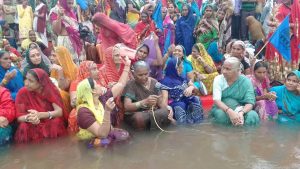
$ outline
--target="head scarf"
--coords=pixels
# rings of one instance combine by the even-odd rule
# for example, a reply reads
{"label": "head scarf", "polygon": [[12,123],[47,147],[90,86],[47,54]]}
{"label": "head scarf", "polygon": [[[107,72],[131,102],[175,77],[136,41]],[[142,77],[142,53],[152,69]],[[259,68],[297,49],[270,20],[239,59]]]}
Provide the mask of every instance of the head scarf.
{"label": "head scarf", "polygon": [[[83,107],[86,108],[88,108],[93,114],[96,119],[97,122],[101,124],[103,121],[104,114],[104,110],[103,106],[100,101],[98,107],[97,105],[98,110],[96,110],[96,107],[93,100],[92,89],[88,80],[89,79],[86,79],[79,83],[76,93],[77,98],[76,103],[77,110]],[[77,136],[81,139],[88,139],[94,137],[93,134],[86,130],[82,129],[81,128],[77,134]]]}
{"label": "head scarf", "polygon": [[126,24],[121,23],[112,19],[111,19],[103,13],[96,13],[93,17],[92,21],[98,26],[101,28],[100,34],[99,34],[102,41],[101,44],[102,44],[104,49],[105,49],[118,43],[123,43],[127,46],[133,49],[137,48],[137,39],[134,30],[132,30],[130,26]]}
{"label": "head scarf", "polygon": [[89,68],[95,63],[92,61],[85,61],[81,62],[81,63],[79,67],[77,78],[78,83],[79,82],[89,77],[90,77],[90,72]]}
{"label": "head scarf", "polygon": [[[40,84],[42,86],[42,90],[40,93],[21,90],[18,94],[16,103],[17,111],[17,117],[26,114],[28,109],[34,109],[38,111],[52,111],[47,109],[50,109],[44,106],[46,105],[41,103],[46,101],[50,103],[49,105],[53,103],[54,103],[64,110],[63,111],[64,117],[67,113],[68,114],[64,109],[63,102],[61,96],[57,87],[53,84],[48,75],[43,69],[37,68],[31,69],[31,70],[36,73],[38,79],[37,80]],[[18,105],[18,100],[22,100],[22,105]]]}
{"label": "head scarf", "polygon": [[235,45],[240,45],[245,51],[246,47],[246,46],[244,42],[240,40],[236,40],[238,41],[234,41],[232,45],[232,46]]}
{"label": "head scarf", "polygon": [[[71,81],[75,80],[77,76],[78,69],[76,65],[73,61],[72,57],[68,49],[62,46],[58,46],[55,51],[58,59],[59,65],[62,66],[64,74],[64,76],[70,80]],[[55,77],[57,77],[57,72],[55,71],[56,72],[51,72],[51,76],[52,75]]]}
{"label": "head scarf", "polygon": [[297,77],[300,81],[300,71],[296,70],[293,71],[293,72]]}
{"label": "head scarf", "polygon": [[160,82],[164,85],[171,88],[180,85],[182,85],[185,79],[178,74],[177,69],[177,63],[179,62],[179,58],[175,57],[174,57],[169,60],[165,70],[165,76],[163,80]]}
{"label": "head scarf", "polygon": [[[37,45],[33,48],[31,48],[27,49],[25,55],[25,59],[23,63],[22,64],[23,69],[24,67],[23,72],[23,74],[25,77],[28,71],[29,70],[35,68],[40,68],[47,72],[50,76],[50,71],[49,67],[51,63],[50,64],[50,60],[47,58],[48,57],[44,55],[40,48],[37,44],[33,42],[29,46],[32,44],[33,44]],[[39,52],[41,56],[41,63],[37,65],[34,65],[30,59],[29,55],[31,50],[33,49],[38,49]]]}
{"label": "head scarf", "polygon": [[[195,44],[197,47],[198,48],[200,57],[203,58],[204,62],[210,66],[211,68],[212,66],[213,71],[216,72],[217,72],[217,70],[214,63],[213,59],[211,57],[207,52],[203,44],[199,43]],[[203,66],[198,62],[196,58],[192,57],[191,56],[191,60],[193,68],[199,72],[206,72]]]}

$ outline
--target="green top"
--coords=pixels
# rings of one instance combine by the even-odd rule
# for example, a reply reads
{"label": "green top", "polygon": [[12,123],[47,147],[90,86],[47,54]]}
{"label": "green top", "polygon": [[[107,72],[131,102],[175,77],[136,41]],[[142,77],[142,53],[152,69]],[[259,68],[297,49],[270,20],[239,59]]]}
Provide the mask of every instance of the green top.
{"label": "green top", "polygon": [[240,8],[244,11],[255,11],[257,3],[255,2],[242,2],[242,7]]}

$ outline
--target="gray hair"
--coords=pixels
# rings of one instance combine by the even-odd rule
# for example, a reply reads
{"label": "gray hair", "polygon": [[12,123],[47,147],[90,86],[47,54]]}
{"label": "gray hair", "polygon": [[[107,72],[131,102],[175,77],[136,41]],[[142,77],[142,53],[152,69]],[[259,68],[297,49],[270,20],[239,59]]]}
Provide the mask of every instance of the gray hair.
{"label": "gray hair", "polygon": [[243,66],[238,58],[234,57],[230,56],[232,57],[227,58],[224,62],[224,63],[228,63],[232,65],[233,69],[240,71],[243,70]]}
{"label": "gray hair", "polygon": [[150,68],[148,64],[144,61],[140,60],[141,61],[137,61],[137,62],[133,64],[133,71],[134,73],[137,69],[144,68],[148,68],[146,69],[150,70]]}

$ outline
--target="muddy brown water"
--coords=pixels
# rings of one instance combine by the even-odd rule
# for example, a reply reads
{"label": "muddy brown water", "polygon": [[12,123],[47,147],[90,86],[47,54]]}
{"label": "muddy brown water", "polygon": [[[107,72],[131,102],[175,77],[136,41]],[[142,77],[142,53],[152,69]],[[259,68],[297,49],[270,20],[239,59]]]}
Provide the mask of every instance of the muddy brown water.
{"label": "muddy brown water", "polygon": [[142,132],[131,131],[132,137],[128,142],[111,146],[106,148],[100,148],[88,149],[85,143],[78,141],[75,137],[69,136],[37,144],[15,145],[0,148],[0,169],[249,169],[300,169],[300,141],[299,126],[284,126],[271,122],[267,122],[256,128],[236,128],[220,126],[216,126],[209,123],[187,127],[177,127],[168,130],[175,130],[178,132],[172,133],[163,133],[158,131]]}

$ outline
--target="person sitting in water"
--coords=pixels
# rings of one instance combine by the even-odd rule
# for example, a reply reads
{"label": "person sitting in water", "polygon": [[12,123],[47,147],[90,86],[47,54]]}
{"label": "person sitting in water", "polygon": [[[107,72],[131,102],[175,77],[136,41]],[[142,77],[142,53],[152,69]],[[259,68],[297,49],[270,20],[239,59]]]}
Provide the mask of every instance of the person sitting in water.
{"label": "person sitting in water", "polygon": [[15,142],[20,143],[34,141],[40,141],[46,138],[55,138],[64,135],[66,132],[65,123],[62,116],[63,116],[64,112],[63,102],[58,89],[52,82],[48,76],[47,72],[39,68],[28,70],[28,73],[26,74],[25,87],[19,90],[16,99],[16,114],[18,125],[15,136]]}
{"label": "person sitting in water", "polygon": [[168,125],[172,122],[174,122],[172,109],[163,101],[167,99],[162,97],[160,90],[156,88],[158,82],[154,79],[149,77],[149,73],[150,69],[148,64],[143,61],[137,61],[133,66],[133,72],[134,80],[129,81],[126,86],[124,90],[122,99],[124,103],[125,111],[125,119],[124,117],[125,122],[135,129],[144,129],[148,130],[156,126],[154,119],[152,115],[152,107],[154,112],[156,120],[159,126],[163,127]]}
{"label": "person sitting in water", "polygon": [[165,70],[165,78],[161,81],[162,97],[165,104],[167,105],[169,100],[168,101],[168,97],[171,101],[170,105],[173,107],[174,114],[176,121],[180,124],[187,124],[200,123],[203,119],[203,109],[200,101],[198,97],[191,95],[196,88],[193,83],[188,83],[188,81],[180,76],[183,66],[181,59],[175,57],[170,59]]}
{"label": "person sitting in water", "polygon": [[252,110],[255,104],[255,96],[253,86],[248,78],[241,74],[241,63],[236,57],[231,57],[226,59],[222,67],[222,74],[217,76],[214,80],[213,87],[213,95],[214,105],[211,111],[211,115],[215,123],[238,126],[248,125],[255,125],[259,123],[259,117],[257,113]]}
{"label": "person sitting in water", "polygon": [[108,138],[120,140],[125,140],[129,137],[129,133],[124,130],[112,127],[111,120],[111,113],[116,105],[113,97],[110,91],[110,97],[104,97],[108,100],[105,100],[105,106],[100,102],[101,98],[106,92],[106,88],[102,87],[98,84],[92,78],[88,78],[79,83],[77,90],[77,98],[76,102],[77,112],[77,119],[79,128],[79,132],[77,134],[78,137],[83,140],[96,138],[101,139]]}
{"label": "person sitting in water", "polygon": [[12,135],[13,131],[11,125],[10,125],[13,121],[15,118],[15,105],[10,93],[7,89],[1,86],[0,87],[0,146],[10,142],[12,139]]}
{"label": "person sitting in water", "polygon": [[278,115],[278,122],[287,124],[290,123],[296,122],[300,122],[300,83],[300,71],[296,70],[287,75],[287,79],[286,80],[285,85],[273,87],[269,91],[275,92],[277,97],[276,99],[276,103],[280,111]]}

